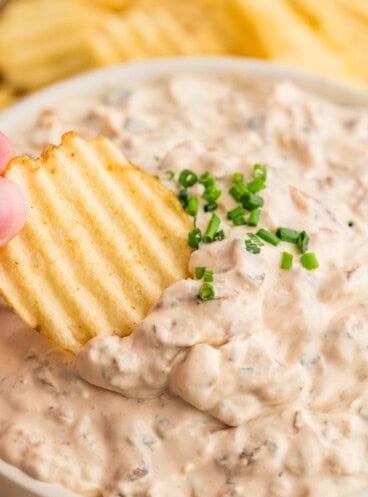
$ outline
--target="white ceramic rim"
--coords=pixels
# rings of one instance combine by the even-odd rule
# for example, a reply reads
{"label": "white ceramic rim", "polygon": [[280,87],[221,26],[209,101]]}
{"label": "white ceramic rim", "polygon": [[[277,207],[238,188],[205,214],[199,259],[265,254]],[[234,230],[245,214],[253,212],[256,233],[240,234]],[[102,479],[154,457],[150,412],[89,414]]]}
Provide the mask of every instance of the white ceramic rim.
{"label": "white ceramic rim", "polygon": [[[0,113],[0,130],[12,138],[31,129],[40,110],[66,98],[81,95],[96,94],[105,89],[107,84],[114,83],[124,86],[141,83],[148,80],[179,72],[193,72],[201,74],[238,73],[264,80],[290,80],[313,92],[340,104],[351,106],[368,106],[368,93],[362,87],[346,84],[305,71],[274,63],[237,57],[186,57],[180,58],[146,60],[118,65],[89,72],[81,76],[75,77],[54,85],[21,100]],[[17,469],[0,460],[0,497],[9,497],[9,493],[3,494],[3,482],[9,481],[9,492],[15,490],[14,497],[79,497],[79,496],[57,485],[48,484],[36,481]],[[368,497],[368,490],[350,497]]]}

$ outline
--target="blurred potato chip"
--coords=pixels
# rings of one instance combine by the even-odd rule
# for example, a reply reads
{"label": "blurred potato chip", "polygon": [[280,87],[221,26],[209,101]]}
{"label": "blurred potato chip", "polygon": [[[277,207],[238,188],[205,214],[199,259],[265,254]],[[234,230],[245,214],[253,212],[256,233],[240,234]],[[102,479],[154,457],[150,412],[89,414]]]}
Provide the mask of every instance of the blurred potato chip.
{"label": "blurred potato chip", "polygon": [[227,0],[225,9],[233,24],[233,28],[238,36],[238,43],[241,48],[243,42],[247,54],[252,55],[252,44],[255,44],[253,49],[258,56],[306,68],[331,77],[338,77],[354,81],[360,81],[359,75],[343,60],[339,57],[339,53],[328,45],[293,11],[285,0],[234,0]]}
{"label": "blurred potato chip", "polygon": [[40,331],[60,347],[74,352],[94,335],[103,334],[128,335],[158,300],[162,290],[177,280],[186,277],[190,250],[187,244],[187,235],[192,225],[173,193],[166,189],[158,180],[130,164],[113,144],[106,137],[85,141],[71,131],[63,136],[61,145],[47,147],[39,159],[20,157],[11,160],[5,175],[22,186],[28,194],[31,207],[30,217],[20,235],[0,250],[0,290],[6,301],[31,327]]}
{"label": "blurred potato chip", "polygon": [[367,0],[336,0],[338,4],[339,4],[345,7],[347,11],[348,11],[358,18],[367,22],[368,20],[368,4]]}
{"label": "blurred potato chip", "polygon": [[0,82],[0,110],[5,107],[9,105],[15,100],[15,96],[13,88],[10,85],[3,83]]}
{"label": "blurred potato chip", "polygon": [[94,47],[93,52],[98,66],[117,62],[123,60],[129,60],[158,56],[226,53],[226,47],[219,36],[215,26],[208,20],[202,18],[200,25],[194,22],[190,25],[183,22],[183,18],[178,10],[156,7],[145,10],[137,8],[128,10],[119,16],[111,16],[102,20],[99,26],[98,33],[91,42]]}
{"label": "blurred potato chip", "polygon": [[91,0],[91,2],[104,7],[111,9],[117,10],[121,10],[127,8],[132,2],[132,0]]}
{"label": "blurred potato chip", "polygon": [[366,19],[349,14],[349,10],[342,4],[333,0],[326,0],[322,3],[318,0],[289,0],[290,5],[296,9],[306,20],[307,23],[318,32],[322,39],[336,50],[341,58],[356,71],[365,82],[368,83],[368,68],[366,62],[366,58],[368,46],[368,24]]}
{"label": "blurred potato chip", "polygon": [[99,8],[84,0],[17,0],[6,5],[0,17],[0,68],[3,72],[5,79],[22,90],[32,90],[92,67],[93,60],[89,41],[93,35],[95,25],[106,15],[111,15],[105,9]]}

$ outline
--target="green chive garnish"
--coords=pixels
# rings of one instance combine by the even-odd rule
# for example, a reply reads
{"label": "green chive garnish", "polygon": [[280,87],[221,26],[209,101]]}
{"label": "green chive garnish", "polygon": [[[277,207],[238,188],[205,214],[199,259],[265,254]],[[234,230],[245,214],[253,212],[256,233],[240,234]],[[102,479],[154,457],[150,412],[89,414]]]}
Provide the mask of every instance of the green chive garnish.
{"label": "green chive garnish", "polygon": [[193,248],[198,249],[199,246],[202,240],[202,234],[200,229],[198,228],[194,228],[193,230],[188,233],[188,245]]}
{"label": "green chive garnish", "polygon": [[257,233],[256,233],[258,237],[267,242],[275,246],[277,246],[280,242],[281,240],[277,236],[270,232],[262,228],[263,229],[258,230]]}
{"label": "green chive garnish", "polygon": [[253,193],[249,192],[242,194],[241,201],[242,205],[246,210],[251,211],[255,209],[263,206],[264,202],[263,198]]}
{"label": "green chive garnish", "polygon": [[221,241],[225,239],[225,234],[224,230],[219,230],[216,234],[214,238],[214,241]]}
{"label": "green chive garnish", "polygon": [[205,282],[201,287],[199,292],[199,296],[200,300],[205,301],[209,301],[214,299],[215,295],[215,291],[214,286],[210,283]]}
{"label": "green chive garnish", "polygon": [[233,219],[232,220],[232,224],[235,226],[239,226],[247,224],[246,220],[245,220],[244,216],[239,216]]}
{"label": "green chive garnish", "polygon": [[193,186],[198,180],[197,175],[193,172],[191,170],[185,169],[180,173],[179,178],[179,183],[185,188]]}
{"label": "green chive garnish", "polygon": [[211,212],[215,211],[218,207],[218,204],[215,202],[211,202],[213,203],[208,203],[204,205],[204,211],[207,212]]}
{"label": "green chive garnish", "polygon": [[206,188],[202,196],[207,202],[212,203],[216,202],[216,201],[221,195],[222,191],[214,185],[210,186],[211,187]]}
{"label": "green chive garnish", "polygon": [[348,224],[349,227],[353,227],[354,225],[354,221],[350,220],[349,219]]}
{"label": "green chive garnish", "polygon": [[168,177],[169,180],[173,180],[175,176],[175,172],[171,170],[167,170],[166,173]]}
{"label": "green chive garnish", "polygon": [[239,206],[227,212],[227,219],[231,220],[236,218],[240,216],[243,216],[245,212],[243,208]]}
{"label": "green chive garnish", "polygon": [[185,210],[189,215],[194,217],[197,215],[198,211],[198,198],[194,196],[193,197],[189,197],[188,200],[187,206]]}
{"label": "green chive garnish", "polygon": [[309,237],[306,231],[301,231],[298,236],[297,245],[301,253],[304,254],[308,249],[309,241]]}
{"label": "green chive garnish", "polygon": [[234,184],[229,190],[229,194],[238,202],[240,202],[243,195],[248,192],[248,191],[245,185],[241,183],[236,183],[238,184]]}
{"label": "green chive garnish", "polygon": [[261,239],[256,235],[252,233],[247,233],[248,238],[245,242],[245,246],[247,251],[251,253],[256,254],[260,253],[261,249],[262,248],[260,247],[264,245]]}
{"label": "green chive garnish", "polygon": [[280,265],[281,269],[288,270],[292,268],[293,260],[293,254],[292,254],[288,252],[282,252],[281,262]]}
{"label": "green chive garnish", "polygon": [[207,229],[205,233],[204,238],[205,243],[210,243],[214,241],[214,238],[220,225],[220,218],[214,213],[213,213],[207,227]]}
{"label": "green chive garnish", "polygon": [[204,272],[203,277],[204,282],[212,282],[213,280],[213,270],[206,269]]}
{"label": "green chive garnish", "polygon": [[244,174],[242,173],[237,172],[233,174],[232,181],[233,184],[242,183],[243,183],[244,179]]}
{"label": "green chive garnish", "polygon": [[178,198],[183,208],[186,209],[186,208],[188,204],[188,193],[187,189],[181,189],[178,194]]}
{"label": "green chive garnish", "polygon": [[251,211],[247,223],[249,226],[257,226],[260,218],[261,210],[258,208]]}
{"label": "green chive garnish", "polygon": [[278,227],[276,231],[276,235],[283,241],[295,244],[298,242],[299,233],[296,231],[292,229],[282,227]]}
{"label": "green chive garnish", "polygon": [[254,164],[253,169],[253,178],[257,178],[262,180],[265,182],[267,178],[267,169],[264,165],[260,164]]}
{"label": "green chive garnish", "polygon": [[202,279],[203,275],[204,276],[206,269],[205,267],[196,267],[195,269],[195,273],[196,279]]}
{"label": "green chive garnish", "polygon": [[302,266],[308,270],[312,270],[318,268],[319,264],[317,259],[314,253],[310,252],[302,255],[300,259]]}
{"label": "green chive garnish", "polygon": [[251,181],[247,183],[247,188],[250,192],[255,193],[256,193],[265,188],[266,185],[265,184],[264,180],[263,180],[259,178],[256,178]]}
{"label": "green chive garnish", "polygon": [[198,182],[206,187],[204,188],[207,188],[215,184],[215,181],[211,173],[209,172],[204,172],[199,178]]}

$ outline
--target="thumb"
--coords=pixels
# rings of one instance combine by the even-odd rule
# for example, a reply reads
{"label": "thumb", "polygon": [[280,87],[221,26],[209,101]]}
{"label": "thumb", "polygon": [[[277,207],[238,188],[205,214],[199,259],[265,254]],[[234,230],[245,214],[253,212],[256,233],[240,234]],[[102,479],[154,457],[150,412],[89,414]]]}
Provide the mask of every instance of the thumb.
{"label": "thumb", "polygon": [[0,178],[0,246],[5,244],[13,238],[21,229],[25,223],[29,208],[28,202],[21,188],[16,184],[1,177]]}

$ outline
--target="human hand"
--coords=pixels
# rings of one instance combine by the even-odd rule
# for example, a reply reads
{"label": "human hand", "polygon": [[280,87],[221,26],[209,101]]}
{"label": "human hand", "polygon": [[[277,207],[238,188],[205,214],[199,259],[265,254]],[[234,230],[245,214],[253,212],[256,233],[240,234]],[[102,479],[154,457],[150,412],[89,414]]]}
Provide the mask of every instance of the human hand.
{"label": "human hand", "polygon": [[[25,223],[29,209],[27,200],[24,193],[18,185],[0,176],[0,246],[4,245],[14,237],[18,233]],[[8,162],[14,154],[14,150],[11,143],[4,134],[0,132],[0,175],[3,173]]]}

